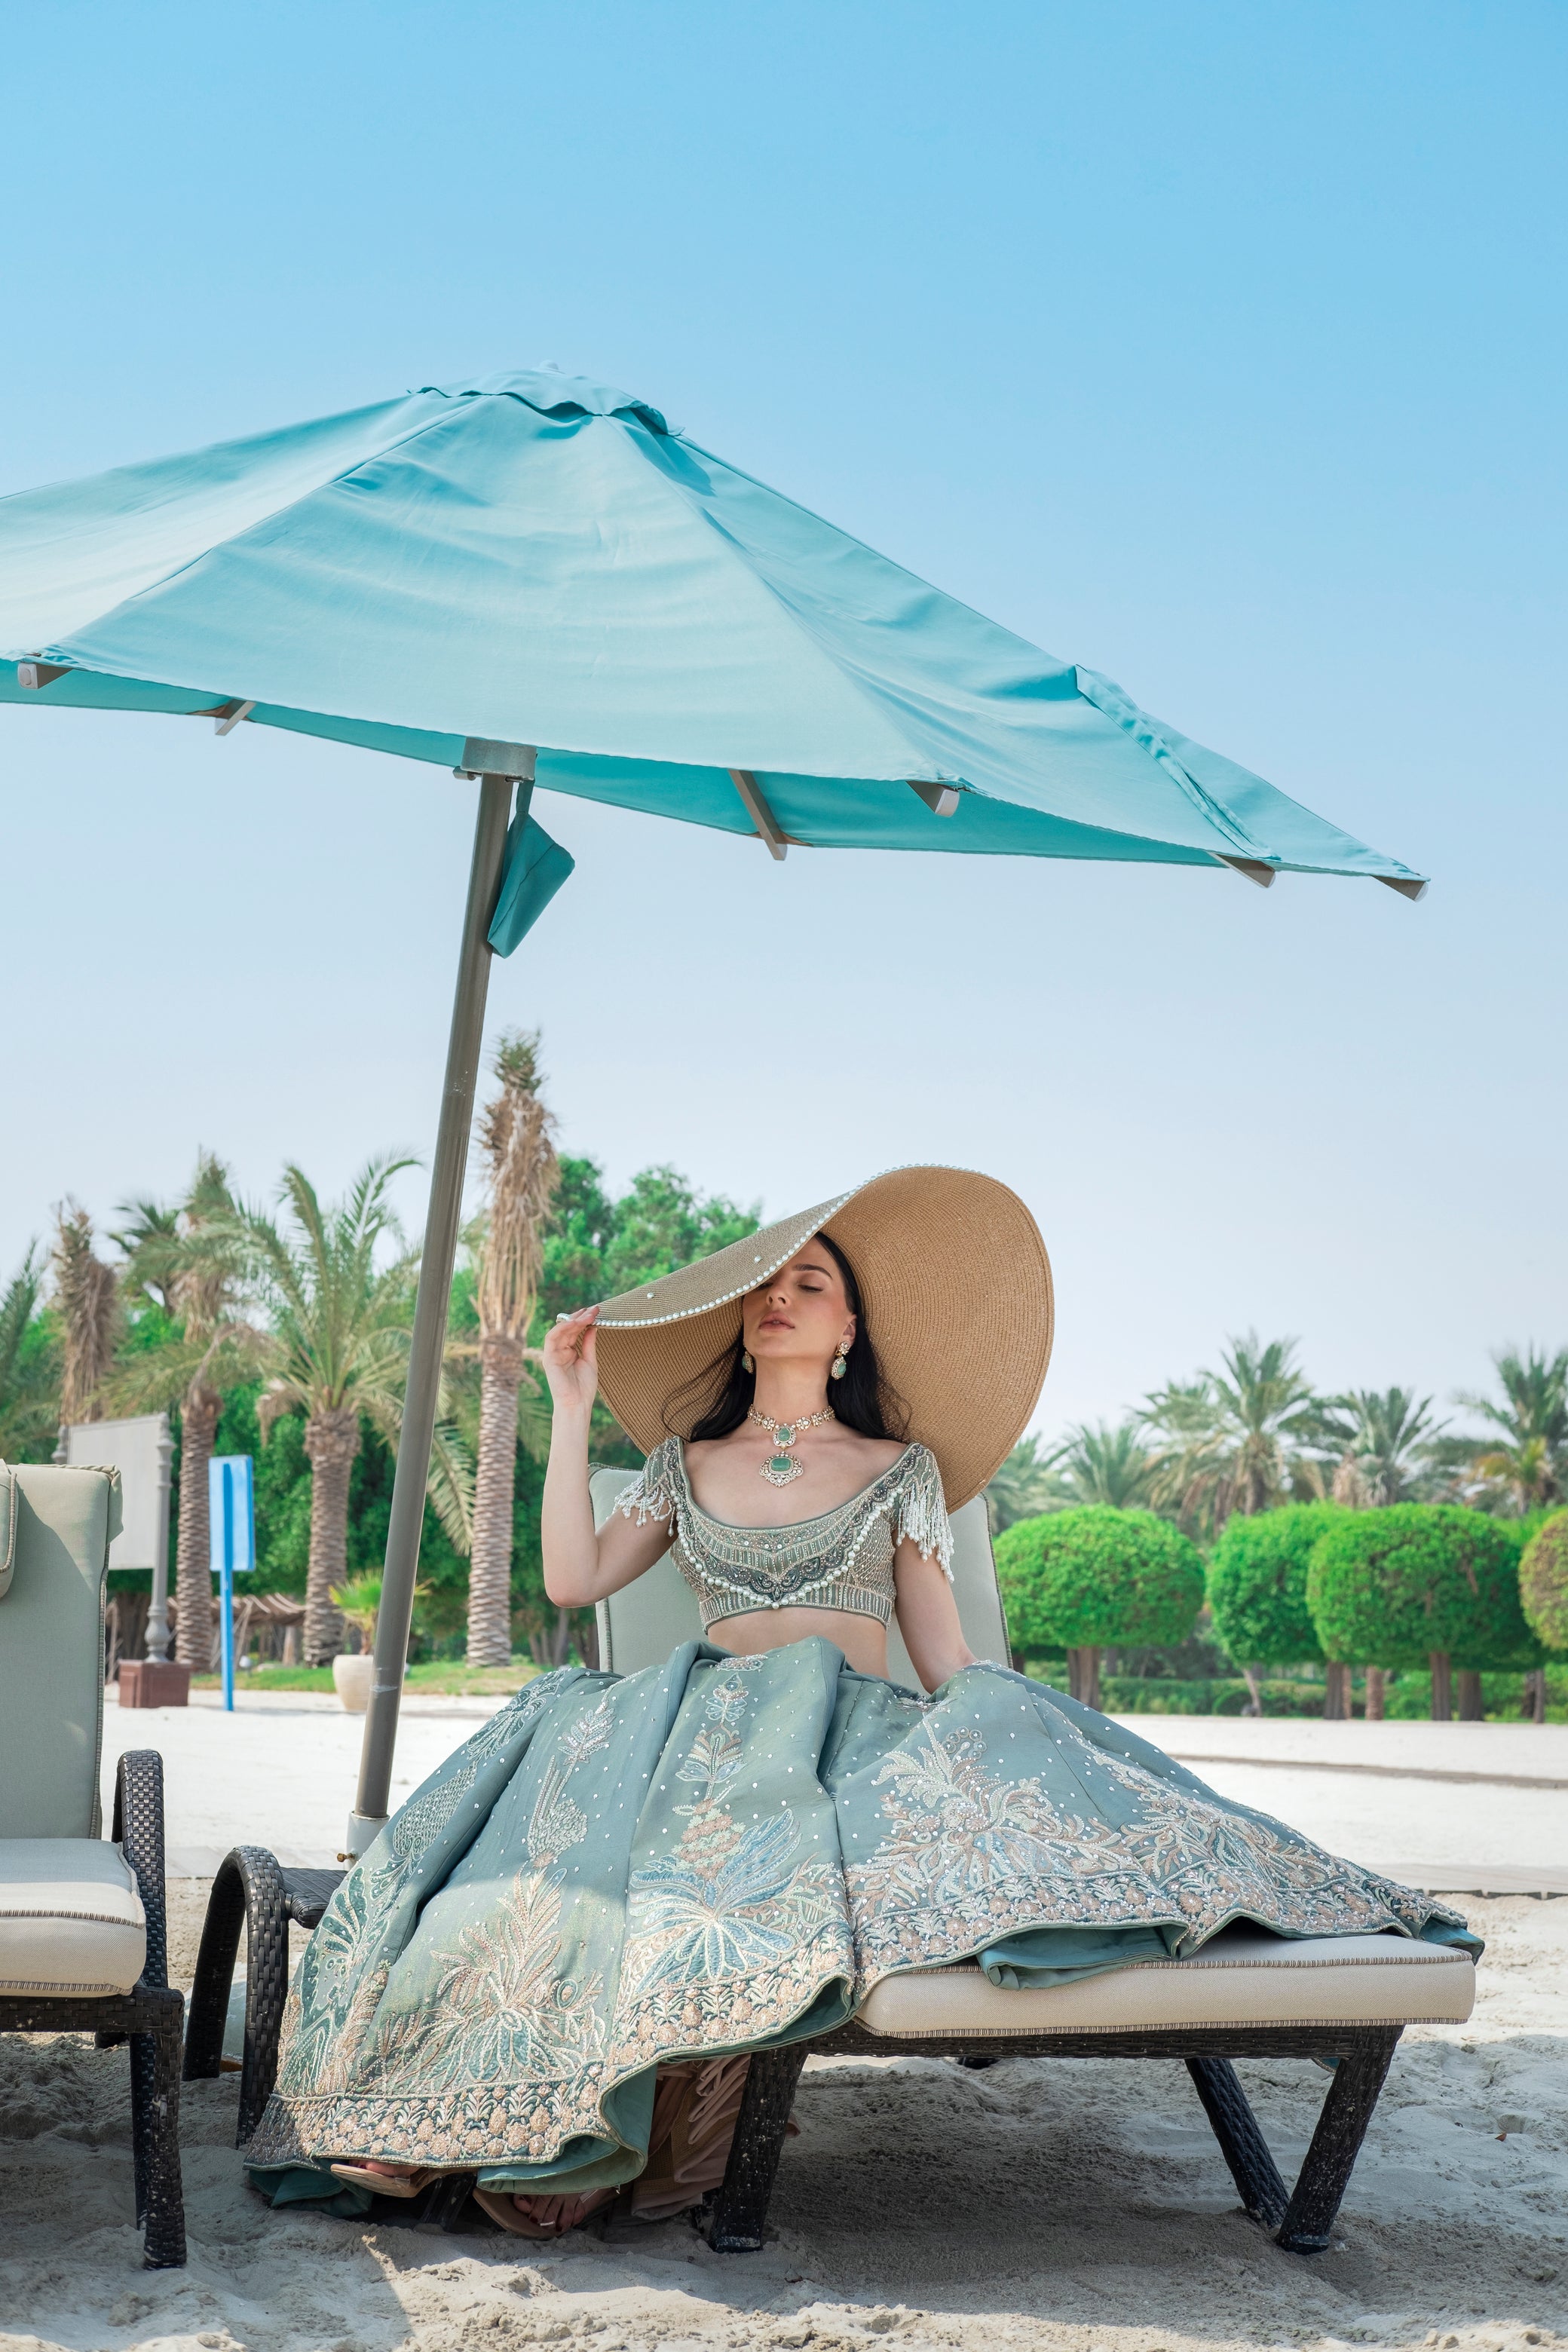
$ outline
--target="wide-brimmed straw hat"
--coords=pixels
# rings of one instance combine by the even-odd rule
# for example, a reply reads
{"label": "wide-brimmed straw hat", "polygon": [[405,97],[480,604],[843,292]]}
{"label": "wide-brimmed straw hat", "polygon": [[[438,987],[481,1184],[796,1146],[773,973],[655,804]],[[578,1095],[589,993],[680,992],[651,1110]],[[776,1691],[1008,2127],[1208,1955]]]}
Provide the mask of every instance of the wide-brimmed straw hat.
{"label": "wide-brimmed straw hat", "polygon": [[981,1491],[1016,1443],[1035,1409],[1048,1362],[1053,1329],[1052,1285],[1045,1245],[1028,1209],[1005,1184],[977,1172],[935,1165],[898,1169],[761,1230],[704,1258],[604,1303],[598,1315],[598,1382],[610,1409],[634,1443],[647,1452],[680,1423],[680,1391],[734,1342],[742,1326],[742,1300],[820,1232],[837,1244],[855,1271],[865,1318],[885,1380],[910,1409],[910,1436],[929,1447],[938,1460],[950,1512]]}

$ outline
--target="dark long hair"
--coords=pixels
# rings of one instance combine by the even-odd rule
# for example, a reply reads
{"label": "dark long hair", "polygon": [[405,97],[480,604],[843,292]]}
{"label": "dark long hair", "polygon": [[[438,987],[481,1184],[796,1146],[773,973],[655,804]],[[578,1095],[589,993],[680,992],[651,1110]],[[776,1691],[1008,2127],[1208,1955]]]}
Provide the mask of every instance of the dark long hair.
{"label": "dark long hair", "polygon": [[[847,1258],[825,1233],[813,1237],[830,1254],[842,1276],[849,1312],[857,1318],[857,1336],[848,1353],[845,1376],[829,1383],[829,1400],[837,1419],[868,1437],[903,1441],[908,1432],[908,1407],[882,1376],[864,1313],[858,1284]],[[665,1428],[693,1442],[725,1437],[743,1423],[755,1398],[755,1373],[742,1368],[743,1331],[719,1356],[666,1401],[663,1414]]]}

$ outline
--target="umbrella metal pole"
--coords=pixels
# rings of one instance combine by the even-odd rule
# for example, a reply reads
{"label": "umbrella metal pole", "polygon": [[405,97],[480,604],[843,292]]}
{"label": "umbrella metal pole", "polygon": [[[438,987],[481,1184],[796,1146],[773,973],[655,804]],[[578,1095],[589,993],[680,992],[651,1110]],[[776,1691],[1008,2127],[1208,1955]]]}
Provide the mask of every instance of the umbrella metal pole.
{"label": "umbrella metal pole", "polygon": [[[367,1711],[355,1807],[350,1817],[346,1852],[356,1857],[367,1848],[386,1821],[394,1752],[405,1664],[470,1131],[473,1115],[491,953],[487,939],[501,877],[514,776],[487,772],[480,776],[479,800],[420,1273],[377,1621],[373,1685]],[[532,784],[525,777],[519,798],[524,813]]]}

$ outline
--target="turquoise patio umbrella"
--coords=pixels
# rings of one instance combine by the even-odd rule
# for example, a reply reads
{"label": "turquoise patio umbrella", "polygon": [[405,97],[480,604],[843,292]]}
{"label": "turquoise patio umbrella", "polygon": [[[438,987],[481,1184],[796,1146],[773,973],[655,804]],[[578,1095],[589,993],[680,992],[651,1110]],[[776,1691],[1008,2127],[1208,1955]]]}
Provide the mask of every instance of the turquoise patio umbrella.
{"label": "turquoise patio umbrella", "polygon": [[221,734],[242,723],[272,726],[452,767],[479,784],[475,842],[384,1580],[375,1680],[350,1844],[360,1851],[384,1819],[491,950],[510,951],[572,868],[531,811],[535,787],[758,837],[775,859],[795,845],[1002,854],[1230,867],[1265,885],[1280,870],[1370,878],[1416,898],[1424,877],[1142,710],[1108,677],[1041,652],[690,441],[646,402],[595,382],[546,371],[439,386],[306,424],[0,499],[0,701],[210,718]]}

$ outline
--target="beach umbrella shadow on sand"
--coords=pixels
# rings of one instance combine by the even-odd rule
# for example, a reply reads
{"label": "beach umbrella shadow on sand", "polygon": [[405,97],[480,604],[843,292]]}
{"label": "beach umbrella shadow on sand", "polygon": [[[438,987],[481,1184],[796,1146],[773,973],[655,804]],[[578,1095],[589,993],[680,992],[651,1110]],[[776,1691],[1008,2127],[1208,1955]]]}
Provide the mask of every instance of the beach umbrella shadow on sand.
{"label": "beach umbrella shadow on sand", "polygon": [[1417,898],[1425,882],[1229,761],[1151,718],[1104,676],[1044,654],[696,445],[645,402],[599,383],[547,371],[441,386],[275,432],[0,499],[0,701],[211,718],[218,733],[262,724],[433,762],[477,782],[478,814],[386,1553],[376,1664],[349,1848],[362,1852],[385,1819],[491,952],[510,952],[573,868],[530,808],[539,788],[756,837],[779,860],[795,845],[1011,855],[1231,867],[1266,886],[1279,870],[1365,877]]}

